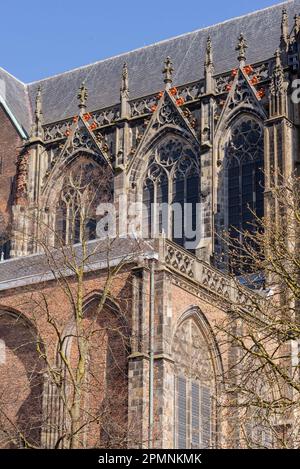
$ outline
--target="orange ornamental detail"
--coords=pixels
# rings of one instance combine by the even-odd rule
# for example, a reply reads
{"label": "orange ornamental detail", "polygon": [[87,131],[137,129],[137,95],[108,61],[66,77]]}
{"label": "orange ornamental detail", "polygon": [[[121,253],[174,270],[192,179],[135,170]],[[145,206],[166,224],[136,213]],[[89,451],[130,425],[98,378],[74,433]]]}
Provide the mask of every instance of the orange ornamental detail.
{"label": "orange ornamental detail", "polygon": [[70,129],[67,129],[65,132],[65,136],[68,136],[66,137],[70,136],[71,132]]}
{"label": "orange ornamental detail", "polygon": [[226,85],[226,91],[230,92],[229,91],[231,90],[232,86],[233,85],[230,84]]}
{"label": "orange ornamental detail", "polygon": [[78,116],[74,116],[73,118],[73,122],[76,123],[78,122]]}
{"label": "orange ornamental detail", "polygon": [[154,113],[157,109],[157,105],[154,105],[151,107],[151,111]]}
{"label": "orange ornamental detail", "polygon": [[179,98],[176,100],[176,104],[179,106],[182,106],[184,103],[185,102],[183,98],[181,98],[183,97]]}
{"label": "orange ornamental detail", "polygon": [[261,89],[257,92],[257,97],[262,98],[265,96],[265,91],[263,88]]}
{"label": "orange ornamental detail", "polygon": [[160,99],[163,97],[163,92],[162,91],[158,93],[157,98]]}
{"label": "orange ornamental detail", "polygon": [[238,71],[237,69],[233,69],[231,75],[234,77],[237,75]]}
{"label": "orange ornamental detail", "polygon": [[244,68],[244,72],[248,75],[250,75],[253,71],[253,69],[251,65],[246,65]]}
{"label": "orange ornamental detail", "polygon": [[91,114],[89,113],[87,113],[83,115],[83,117],[85,121],[89,121],[91,118]]}
{"label": "orange ornamental detail", "polygon": [[176,96],[178,91],[176,87],[174,87],[170,89],[170,92],[172,96]]}
{"label": "orange ornamental detail", "polygon": [[260,80],[256,77],[258,76],[253,76],[253,77],[250,82],[251,82],[252,85],[256,85],[259,81]]}
{"label": "orange ornamental detail", "polygon": [[95,122],[93,122],[89,127],[90,130],[95,130],[97,127],[97,123]]}

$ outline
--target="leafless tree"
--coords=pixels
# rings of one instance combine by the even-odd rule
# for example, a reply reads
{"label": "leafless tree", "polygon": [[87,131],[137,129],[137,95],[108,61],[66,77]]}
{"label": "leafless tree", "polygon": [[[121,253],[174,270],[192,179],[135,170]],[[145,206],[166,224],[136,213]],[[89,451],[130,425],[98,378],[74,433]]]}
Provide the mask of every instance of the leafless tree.
{"label": "leafless tree", "polygon": [[263,219],[259,219],[253,211],[254,220],[247,229],[234,231],[227,236],[222,236],[224,247],[224,258],[228,260],[230,283],[234,292],[234,296],[227,319],[220,327],[220,334],[228,345],[226,353],[229,364],[226,380],[226,397],[221,403],[231,417],[232,445],[237,444],[237,440],[242,440],[242,446],[260,448],[298,448],[300,444],[299,421],[300,402],[299,353],[300,326],[299,322],[300,304],[300,256],[299,245],[300,223],[300,177],[296,174],[286,179],[278,173],[275,179],[279,182],[266,196],[267,213]]}
{"label": "leafless tree", "polygon": [[[41,254],[38,259],[47,267],[47,280],[41,275],[38,285],[30,286],[23,290],[17,309],[26,312],[26,318],[12,316],[2,323],[1,332],[11,345],[13,352],[27,357],[26,370],[20,369],[20,374],[26,374],[30,389],[30,398],[26,404],[22,400],[26,392],[20,375],[17,395],[9,395],[9,387],[15,375],[8,376],[0,384],[0,446],[36,448],[42,447],[61,448],[110,447],[119,448],[126,447],[128,441],[135,442],[136,422],[128,422],[127,399],[128,395],[127,359],[130,347],[131,325],[128,313],[131,300],[129,290],[119,298],[112,294],[114,281],[134,259],[139,248],[138,241],[132,241],[133,251],[111,263],[113,251],[118,248],[118,240],[108,238],[90,243],[95,234],[97,220],[96,211],[98,203],[111,201],[111,176],[93,165],[87,169],[87,164],[80,164],[65,173],[57,212],[61,216],[54,227],[44,222],[42,216],[38,217],[37,229],[30,239]],[[105,269],[101,270],[98,280],[94,281],[97,294],[86,304],[87,282],[91,281],[90,265],[100,259],[105,263]],[[27,331],[20,334],[16,336],[18,328]],[[27,319],[34,328],[25,327]]]}

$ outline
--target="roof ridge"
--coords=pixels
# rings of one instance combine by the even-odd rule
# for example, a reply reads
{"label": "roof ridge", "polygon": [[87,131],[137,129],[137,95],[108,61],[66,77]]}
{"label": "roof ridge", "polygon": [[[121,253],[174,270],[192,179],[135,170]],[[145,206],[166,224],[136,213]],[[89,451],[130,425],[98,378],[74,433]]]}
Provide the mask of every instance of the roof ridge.
{"label": "roof ridge", "polygon": [[0,66],[0,70],[2,71],[18,82],[26,88],[28,85],[29,84],[25,83],[18,78],[14,75],[12,74],[4,68]]}
{"label": "roof ridge", "polygon": [[234,21],[247,17],[252,16],[265,11],[277,8],[281,6],[290,4],[295,2],[298,0],[288,0],[273,5],[238,16],[201,28],[188,32],[184,33],[159,41],[118,54],[102,59],[96,61],[85,65],[79,66],[69,70],[37,80],[30,82],[26,84],[17,79],[19,81],[26,86],[30,87],[32,85],[56,78],[64,75],[72,73],[79,70],[83,70],[92,66],[124,56],[134,53],[138,51],[148,49],[152,47],[172,41],[179,38],[184,37],[195,34],[201,31],[209,30]]}

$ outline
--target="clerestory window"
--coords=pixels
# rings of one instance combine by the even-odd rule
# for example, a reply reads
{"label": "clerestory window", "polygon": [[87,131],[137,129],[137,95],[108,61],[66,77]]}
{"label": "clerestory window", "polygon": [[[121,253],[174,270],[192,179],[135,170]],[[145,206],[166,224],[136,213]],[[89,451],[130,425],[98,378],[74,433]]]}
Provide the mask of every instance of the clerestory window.
{"label": "clerestory window", "polygon": [[66,244],[74,244],[95,239],[97,236],[96,230],[97,224],[97,207],[101,202],[104,203],[110,202],[112,197],[112,179],[111,174],[107,169],[100,166],[93,161],[89,160],[79,159],[66,173],[63,183],[56,211],[56,225],[55,236],[57,245]]}
{"label": "clerestory window", "polygon": [[236,245],[241,247],[247,236],[247,232],[252,233],[257,229],[257,218],[262,219],[264,212],[264,175],[263,171],[264,161],[264,151],[263,147],[264,139],[262,125],[255,119],[250,117],[241,119],[233,126],[226,150],[225,169],[226,173],[227,223],[228,230],[233,241],[236,240]]}
{"label": "clerestory window", "polygon": [[200,176],[198,159],[195,153],[179,139],[172,138],[157,147],[150,158],[143,186],[143,204],[144,208],[143,225],[143,237],[155,237],[159,234],[164,234],[178,244],[192,251],[196,249],[200,234]]}

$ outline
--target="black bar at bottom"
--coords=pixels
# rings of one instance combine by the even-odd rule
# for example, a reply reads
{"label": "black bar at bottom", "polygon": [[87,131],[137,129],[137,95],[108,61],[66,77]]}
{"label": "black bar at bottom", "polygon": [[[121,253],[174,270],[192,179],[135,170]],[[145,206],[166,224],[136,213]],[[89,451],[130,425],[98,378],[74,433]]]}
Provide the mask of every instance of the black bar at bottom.
{"label": "black bar at bottom", "polygon": [[70,464],[83,464],[87,467],[99,467],[109,464],[117,464],[122,467],[135,467],[141,464],[182,464],[197,465],[201,464],[204,466],[219,464],[221,467],[227,464],[240,466],[244,463],[273,463],[287,463],[289,458],[293,458],[293,451],[289,450],[181,450],[117,450],[109,449],[105,450],[101,449],[81,450],[0,450],[0,467],[8,467],[7,464],[30,465],[30,467],[37,467],[46,465],[51,466],[61,462]]}

